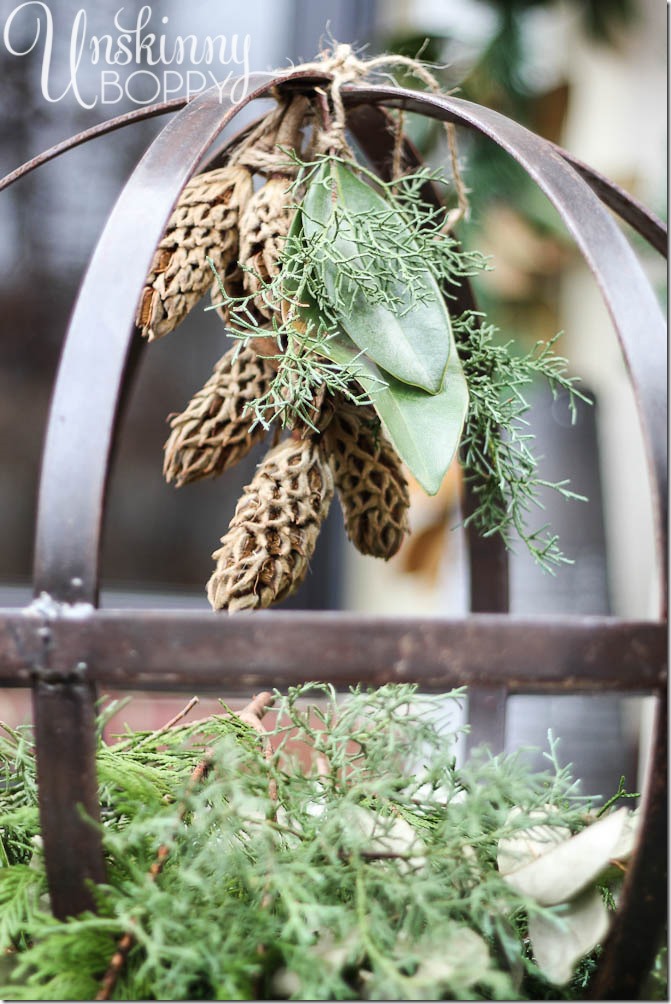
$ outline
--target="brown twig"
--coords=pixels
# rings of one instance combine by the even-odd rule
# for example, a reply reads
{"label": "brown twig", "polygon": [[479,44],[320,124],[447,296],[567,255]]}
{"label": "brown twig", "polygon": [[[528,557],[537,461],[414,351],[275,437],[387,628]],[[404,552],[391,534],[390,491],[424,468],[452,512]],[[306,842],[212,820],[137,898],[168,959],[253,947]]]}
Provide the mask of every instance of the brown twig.
{"label": "brown twig", "polygon": [[[270,762],[274,754],[272,746],[268,738],[268,731],[262,722],[262,718],[267,708],[272,706],[275,699],[273,694],[269,692],[262,692],[253,698],[251,702],[237,714],[238,718],[256,730],[264,739],[264,754],[266,761]],[[271,778],[269,782],[269,795],[272,801],[277,801],[277,786],[275,780]]]}
{"label": "brown twig", "polygon": [[[185,707],[180,710],[177,714],[161,727],[147,735],[146,737],[138,742],[135,747],[136,750],[151,741],[155,741],[158,737],[179,726],[182,721],[195,705],[199,703],[199,698],[195,695],[189,701]],[[133,740],[130,739],[122,740],[116,744],[117,749],[127,745]],[[193,725],[198,723],[191,723]]]}
{"label": "brown twig", "polygon": [[160,735],[173,727],[185,717],[195,705],[199,703],[199,698],[195,696],[189,700],[186,706],[171,719],[156,733],[154,735]]}
{"label": "brown twig", "polygon": [[[260,724],[266,710],[274,705],[275,697],[271,692],[266,691],[255,695],[249,703],[238,713],[238,717],[247,720],[246,715],[249,719],[253,718]],[[265,728],[262,729],[265,733]]]}
{"label": "brown twig", "polygon": [[128,955],[134,943],[134,937],[132,933],[126,932],[120,939],[103,978],[95,998],[96,1001],[109,1000],[118,978],[125,964]]}

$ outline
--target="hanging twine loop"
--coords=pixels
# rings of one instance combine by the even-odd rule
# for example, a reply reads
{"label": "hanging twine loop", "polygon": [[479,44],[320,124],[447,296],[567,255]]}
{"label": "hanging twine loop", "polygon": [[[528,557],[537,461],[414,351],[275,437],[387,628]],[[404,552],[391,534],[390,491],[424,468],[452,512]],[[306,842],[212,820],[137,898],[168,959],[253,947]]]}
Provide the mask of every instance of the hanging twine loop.
{"label": "hanging twine loop", "polygon": [[[418,79],[433,93],[441,93],[440,83],[422,62],[399,54],[385,54],[362,61],[348,44],[336,44],[331,52],[325,50],[316,61],[301,65],[300,69],[329,74],[333,78],[327,90],[317,88],[323,126],[317,130],[312,149],[316,155],[332,153],[353,156],[346,139],[346,118],[342,89],[345,84],[359,82],[372,75],[396,68],[402,68]],[[445,123],[445,132],[458,206],[448,212],[442,229],[444,233],[449,233],[461,219],[468,219],[469,213],[468,193],[461,174],[455,127],[453,123]],[[400,110],[397,120],[396,139],[393,158],[393,178],[399,177],[402,171],[403,125],[404,113]],[[330,100],[330,108],[327,103],[327,96]]]}

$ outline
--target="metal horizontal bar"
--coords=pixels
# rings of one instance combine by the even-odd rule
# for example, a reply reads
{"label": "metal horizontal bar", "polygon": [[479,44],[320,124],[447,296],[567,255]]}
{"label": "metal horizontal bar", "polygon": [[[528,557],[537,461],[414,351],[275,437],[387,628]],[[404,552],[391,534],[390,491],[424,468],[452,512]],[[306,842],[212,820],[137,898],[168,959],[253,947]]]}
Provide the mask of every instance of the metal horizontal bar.
{"label": "metal horizontal bar", "polygon": [[440,692],[456,686],[493,687],[504,685],[510,693],[651,692],[662,689],[666,678],[666,624],[595,617],[518,618],[494,614],[472,615],[464,619],[395,619],[326,612],[265,612],[231,617],[198,611],[115,611],[62,605],[60,615],[48,621],[31,611],[0,611],[0,685],[28,686],[34,677],[54,681],[77,678],[115,689],[210,690],[249,692],[270,686],[281,688],[313,680],[326,680],[341,688],[361,682],[374,687],[391,681],[416,683],[426,690]]}

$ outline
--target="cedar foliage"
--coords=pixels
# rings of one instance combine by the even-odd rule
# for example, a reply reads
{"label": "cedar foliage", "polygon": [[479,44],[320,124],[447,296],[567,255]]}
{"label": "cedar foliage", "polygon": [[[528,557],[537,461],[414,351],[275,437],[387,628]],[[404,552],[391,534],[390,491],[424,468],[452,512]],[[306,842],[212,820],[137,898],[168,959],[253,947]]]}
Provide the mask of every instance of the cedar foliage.
{"label": "cedar foliage", "polygon": [[[439,697],[421,696],[412,685],[390,685],[371,692],[357,687],[342,701],[328,685],[295,687],[277,701],[275,723],[265,737],[224,707],[221,716],[156,732],[128,733],[112,744],[99,740],[98,765],[108,883],[96,890],[98,912],[58,922],[49,913],[38,826],[31,730],[10,731],[0,744],[5,783],[0,791],[0,941],[14,950],[5,957],[0,996],[15,999],[95,999],[121,937],[130,932],[130,949],[109,996],[115,999],[535,999],[583,996],[593,955],[579,969],[575,984],[559,990],[542,977],[525,941],[526,922],[533,911],[551,912],[517,893],[496,870],[497,844],[544,816],[577,832],[589,819],[589,806],[551,744],[546,772],[532,773],[521,754],[492,756],[483,751],[457,767],[451,714],[464,689]],[[197,784],[193,781],[196,764],[207,766]]]}

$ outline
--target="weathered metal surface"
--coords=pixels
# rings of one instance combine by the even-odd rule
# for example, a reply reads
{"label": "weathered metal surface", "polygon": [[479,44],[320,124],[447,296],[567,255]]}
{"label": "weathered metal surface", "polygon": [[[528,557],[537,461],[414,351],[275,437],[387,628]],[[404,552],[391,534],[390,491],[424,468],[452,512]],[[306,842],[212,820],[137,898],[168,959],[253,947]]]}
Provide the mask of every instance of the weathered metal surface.
{"label": "weathered metal surface", "polygon": [[[557,144],[552,144],[558,153],[580,173],[603,202],[635,230],[661,254],[666,255],[668,248],[667,224],[622,188]],[[41,166],[84,143],[134,123],[176,111],[186,106],[188,102],[185,98],[174,98],[145,107],[139,108],[107,120],[63,140],[10,172],[0,180],[0,191],[6,188]]]}
{"label": "weathered metal surface", "polygon": [[668,252],[668,239],[667,226],[660,218],[622,188],[557,144],[551,144],[553,149],[583,177],[603,203],[627,223],[657,251],[666,258]]}
{"label": "weathered metal surface", "polygon": [[42,841],[45,849],[45,862],[53,913],[62,919],[96,907],[89,882],[102,883],[105,879],[105,866],[96,825],[99,821],[99,799],[95,765],[96,737],[95,695],[89,682],[38,682],[33,689],[35,743],[41,754],[36,761]]}
{"label": "weathered metal surface", "polygon": [[[110,453],[117,421],[120,395],[126,373],[136,307],[153,252],[180,191],[207,149],[243,104],[234,105],[214,91],[199,96],[171,120],[145,154],[121,194],[98,243],[77,300],[64,348],[52,401],[41,476],[36,536],[34,580],[36,592],[44,591],[62,602],[97,601],[98,559],[102,516]],[[260,81],[253,77],[247,101],[267,90],[268,76],[262,73]]]}
{"label": "weathered metal surface", "polygon": [[[320,678],[343,687],[363,681],[375,685],[391,681],[415,682],[432,692],[463,684],[488,687],[505,684],[512,693],[615,691],[650,692],[664,685],[666,665],[666,627],[652,622],[630,622],[604,617],[519,618],[483,613],[460,619],[377,618],[337,612],[310,613],[265,611],[231,617],[206,611],[119,611],[90,609],[55,619],[50,624],[50,656],[47,668],[38,668],[40,678],[50,681],[85,679],[114,689],[216,689],[248,692],[269,686],[281,687]],[[34,636],[41,624],[33,617],[6,610],[0,612],[0,683],[24,687],[30,681],[32,667],[27,661],[36,648]]]}
{"label": "weathered metal surface", "polygon": [[182,98],[176,98],[146,107],[137,108],[95,125],[61,141],[27,161],[0,179],[0,191],[10,186],[33,171],[69,151],[89,141],[117,130],[135,122],[142,121],[181,109],[187,102]]}
{"label": "weathered metal surface", "polygon": [[[248,98],[236,105],[216,88],[199,96],[172,119],[144,155],[121,194],[98,243],[77,300],[63,350],[50,410],[40,481],[34,565],[34,591],[58,604],[97,604],[99,552],[105,496],[119,416],[138,348],[134,325],[136,307],[153,252],[180,191],[212,143],[244,104],[267,90],[275,78],[262,74],[251,77]],[[96,777],[91,731],[95,704],[94,680],[86,679],[81,687],[77,681],[47,691],[39,684],[34,691],[35,716],[45,725],[36,732],[37,763],[44,780],[41,819],[53,909],[61,914],[70,912],[87,899],[87,875],[104,873],[101,837],[96,829],[81,830],[79,805],[93,818],[97,810],[96,782],[82,787],[81,777]],[[48,729],[48,720],[70,722],[68,727]],[[61,834],[77,835],[73,841],[62,841]]]}
{"label": "weathered metal surface", "polygon": [[[470,524],[467,532],[469,571],[470,611],[505,613],[509,607],[509,579],[508,554],[503,541],[499,535],[484,537]],[[361,150],[381,177],[388,181],[393,160],[394,135],[390,116],[384,109],[370,105],[364,105],[351,109],[348,119],[348,126]],[[486,741],[493,752],[504,750],[506,727],[506,687],[489,689],[472,689],[468,698],[468,716],[470,730],[466,738],[467,751]],[[450,308],[456,314],[478,310],[470,281],[464,276],[459,283],[450,287]],[[407,139],[404,143],[404,163],[411,167],[419,167],[422,161],[415,147]],[[441,201],[435,185],[428,182],[423,186],[422,196],[428,204],[440,205]],[[464,490],[464,517],[468,516],[476,506],[472,484],[466,483]]]}
{"label": "weathered metal surface", "polygon": [[[495,534],[484,538],[470,525],[468,532],[470,609],[474,612],[507,612],[509,608],[509,580],[508,553],[501,537]],[[394,149],[394,136],[390,117],[383,108],[363,104],[352,109],[348,118],[348,126],[361,150],[381,177],[389,181]],[[462,277],[461,281],[450,286],[450,309],[456,315],[469,311],[478,311],[469,277]],[[422,160],[413,144],[406,140],[404,144],[404,162],[410,167],[421,167]],[[422,190],[423,197],[428,204],[439,206],[441,201],[435,185],[427,181]],[[469,482],[464,487],[464,517],[468,517],[477,505]],[[470,709],[477,719],[479,699],[476,694]]]}

